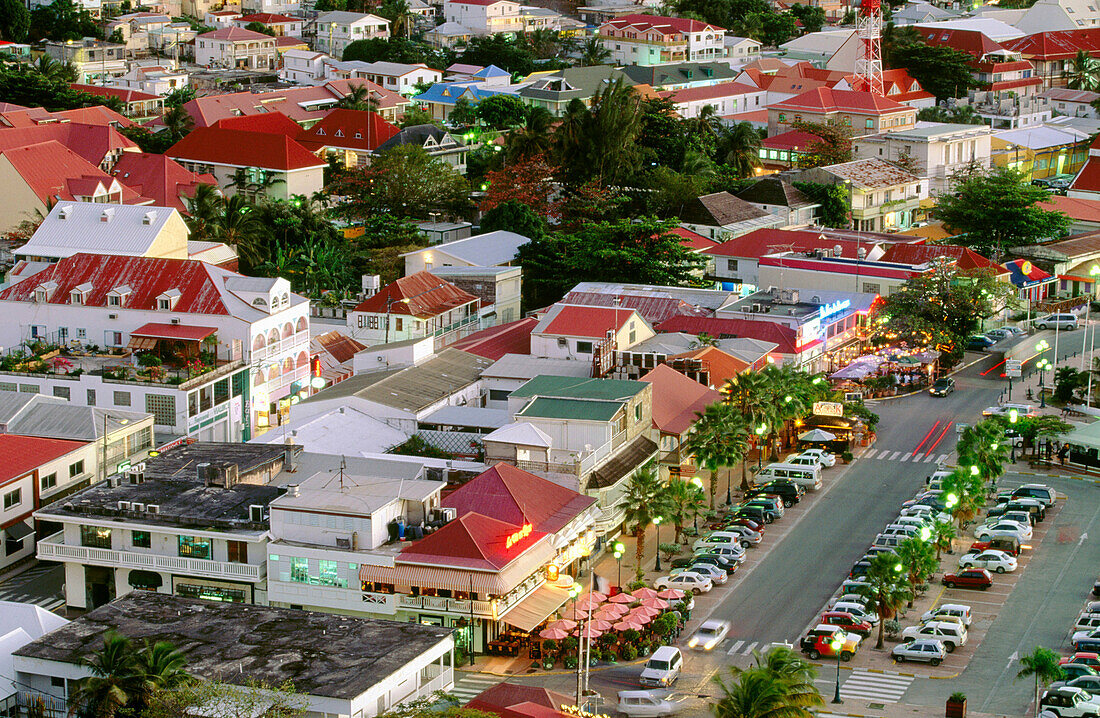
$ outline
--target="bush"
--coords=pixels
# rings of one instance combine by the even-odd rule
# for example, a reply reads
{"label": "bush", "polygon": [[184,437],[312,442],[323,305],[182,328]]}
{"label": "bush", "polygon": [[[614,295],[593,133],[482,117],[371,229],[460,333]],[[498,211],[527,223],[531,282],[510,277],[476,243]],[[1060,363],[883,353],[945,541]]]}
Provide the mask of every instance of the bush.
{"label": "bush", "polygon": [[619,652],[621,658],[625,661],[632,661],[636,659],[638,655],[637,648],[631,643],[627,643],[622,645]]}
{"label": "bush", "polygon": [[896,640],[900,636],[901,628],[899,621],[895,619],[890,619],[884,622],[884,630],[886,637],[890,640]]}
{"label": "bush", "polygon": [[139,366],[144,367],[161,366],[163,362],[158,356],[150,352],[145,352],[138,355],[137,362]]}
{"label": "bush", "polygon": [[563,658],[563,666],[567,669],[575,669],[577,666],[577,657],[574,655],[569,655]]}

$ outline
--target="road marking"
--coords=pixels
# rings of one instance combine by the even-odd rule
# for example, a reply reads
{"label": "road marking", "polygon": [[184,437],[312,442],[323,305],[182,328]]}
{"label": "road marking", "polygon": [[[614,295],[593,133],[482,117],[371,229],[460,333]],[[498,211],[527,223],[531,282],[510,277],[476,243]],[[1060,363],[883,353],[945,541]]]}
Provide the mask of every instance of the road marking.
{"label": "road marking", "polygon": [[484,677],[479,674],[464,676],[456,680],[450,694],[458,698],[464,702],[471,700],[484,691],[498,684],[504,680],[504,677]]}
{"label": "road marking", "polygon": [[950,454],[941,454],[938,459],[936,463],[942,464],[946,461],[949,455]]}
{"label": "road marking", "polygon": [[753,642],[744,649],[741,653],[741,655],[746,656],[751,655],[753,651],[760,642]]}
{"label": "road marking", "polygon": [[861,458],[869,459],[874,457],[878,453],[878,449],[869,449]]}
{"label": "road marking", "polygon": [[841,698],[870,700],[888,703],[897,703],[903,696],[914,679],[907,676],[873,673],[865,669],[855,669],[841,686],[840,691]]}
{"label": "road marking", "polygon": [[738,650],[746,641],[741,640],[734,643],[730,648],[727,653],[727,655],[734,655]]}
{"label": "road marking", "polygon": [[901,460],[903,462],[909,461],[909,459],[913,457],[913,453],[909,453],[902,457]]}
{"label": "road marking", "polygon": [[923,458],[924,463],[928,463],[934,460],[936,455],[932,454],[927,454],[924,459]]}
{"label": "road marking", "polygon": [[900,456],[902,452],[898,451],[895,451],[890,457],[888,460],[892,461],[895,460]]}

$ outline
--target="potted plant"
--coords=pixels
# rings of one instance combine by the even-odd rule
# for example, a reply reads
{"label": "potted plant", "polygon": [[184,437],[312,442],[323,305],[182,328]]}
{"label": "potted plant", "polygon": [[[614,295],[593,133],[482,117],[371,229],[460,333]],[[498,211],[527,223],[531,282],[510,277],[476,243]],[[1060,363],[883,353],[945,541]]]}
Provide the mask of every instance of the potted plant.
{"label": "potted plant", "polygon": [[955,692],[950,695],[946,702],[946,709],[945,714],[946,718],[965,718],[966,714],[966,708],[967,698],[964,692]]}

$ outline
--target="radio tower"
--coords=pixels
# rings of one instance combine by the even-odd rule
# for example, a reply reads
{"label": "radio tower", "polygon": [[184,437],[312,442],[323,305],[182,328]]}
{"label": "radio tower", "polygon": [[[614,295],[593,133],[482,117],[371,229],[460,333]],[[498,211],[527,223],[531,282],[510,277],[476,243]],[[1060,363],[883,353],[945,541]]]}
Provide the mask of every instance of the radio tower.
{"label": "radio tower", "polygon": [[884,95],[882,72],[881,43],[882,19],[880,0],[861,0],[856,22],[856,31],[862,46],[862,55],[856,62],[856,74],[860,81],[860,89],[880,96]]}

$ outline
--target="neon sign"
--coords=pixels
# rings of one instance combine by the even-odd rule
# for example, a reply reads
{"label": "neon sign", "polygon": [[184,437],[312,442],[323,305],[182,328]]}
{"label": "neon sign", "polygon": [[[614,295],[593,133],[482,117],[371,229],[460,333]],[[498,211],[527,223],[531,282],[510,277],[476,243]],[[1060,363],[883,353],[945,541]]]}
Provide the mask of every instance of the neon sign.
{"label": "neon sign", "polygon": [[532,533],[533,527],[530,523],[523,525],[519,530],[509,535],[506,539],[506,548],[510,548],[520,541],[528,536]]}
{"label": "neon sign", "polygon": [[844,310],[849,308],[851,304],[850,300],[841,300],[823,305],[820,309],[820,318],[823,319],[841,312]]}

